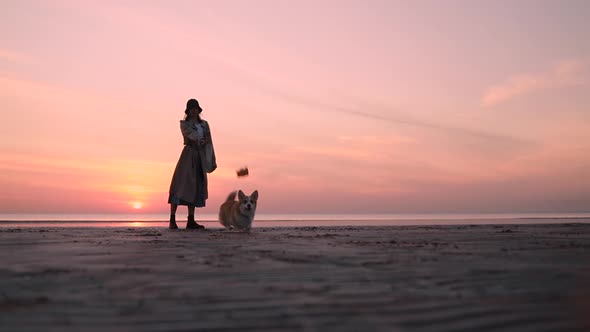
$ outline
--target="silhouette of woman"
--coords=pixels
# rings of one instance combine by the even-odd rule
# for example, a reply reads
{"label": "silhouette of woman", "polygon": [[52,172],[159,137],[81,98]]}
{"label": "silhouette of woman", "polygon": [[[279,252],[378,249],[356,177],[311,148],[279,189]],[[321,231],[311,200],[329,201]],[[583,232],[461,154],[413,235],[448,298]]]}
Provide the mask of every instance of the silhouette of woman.
{"label": "silhouette of woman", "polygon": [[169,192],[170,216],[169,229],[178,229],[175,218],[178,205],[186,205],[188,208],[187,229],[201,229],[205,227],[196,222],[194,217],[195,207],[204,207],[208,194],[208,190],[207,173],[211,173],[217,168],[211,133],[209,124],[199,116],[202,110],[197,99],[189,99],[185,111],[185,119],[180,121],[180,127],[184,141],[184,147],[177,164],[172,179]]}

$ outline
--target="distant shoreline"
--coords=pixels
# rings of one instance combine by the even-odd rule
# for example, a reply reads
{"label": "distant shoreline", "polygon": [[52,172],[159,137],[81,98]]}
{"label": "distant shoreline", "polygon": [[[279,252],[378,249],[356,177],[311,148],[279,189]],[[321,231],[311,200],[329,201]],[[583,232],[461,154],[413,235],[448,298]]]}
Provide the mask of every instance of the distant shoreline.
{"label": "distant shoreline", "polygon": [[[304,227],[336,227],[340,226],[353,227],[377,226],[382,227],[393,226],[437,226],[470,225],[510,225],[561,224],[585,224],[590,223],[590,217],[517,217],[495,218],[469,218],[397,219],[372,219],[368,218],[350,219],[290,219],[254,220],[254,228],[291,227],[295,228]],[[69,228],[84,227],[152,227],[161,228],[167,226],[167,220],[163,219],[159,220],[119,220],[115,219],[109,220],[60,220],[56,219],[38,220],[0,220],[0,228],[37,227],[65,227]],[[208,228],[221,228],[219,222],[214,219],[199,219]],[[178,219],[180,227],[185,219]]]}
{"label": "distant shoreline", "polygon": [[[373,220],[375,221],[386,220],[488,220],[525,219],[577,219],[590,218],[590,211],[584,212],[546,212],[542,213],[526,212],[482,213],[375,213],[371,212],[363,213],[268,213],[259,211],[256,216],[257,221],[281,221],[336,220],[361,221]],[[120,213],[37,213],[15,212],[13,213],[0,213],[0,221],[72,221],[76,222],[85,221],[160,221],[168,218],[168,213],[144,213],[140,212]],[[202,220],[217,220],[217,212],[198,212],[196,217]],[[184,212],[180,210],[176,217],[180,220],[185,217]]]}

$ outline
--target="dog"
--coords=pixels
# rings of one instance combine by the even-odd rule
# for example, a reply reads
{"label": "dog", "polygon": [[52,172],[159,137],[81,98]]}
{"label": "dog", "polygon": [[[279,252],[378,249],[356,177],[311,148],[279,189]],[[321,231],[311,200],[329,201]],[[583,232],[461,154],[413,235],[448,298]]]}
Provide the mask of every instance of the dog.
{"label": "dog", "polygon": [[[225,202],[220,206],[219,215],[219,221],[225,228],[229,229],[250,230],[255,215],[259,193],[256,189],[250,196],[247,196],[240,190],[230,193]],[[238,201],[235,200],[237,193]]]}

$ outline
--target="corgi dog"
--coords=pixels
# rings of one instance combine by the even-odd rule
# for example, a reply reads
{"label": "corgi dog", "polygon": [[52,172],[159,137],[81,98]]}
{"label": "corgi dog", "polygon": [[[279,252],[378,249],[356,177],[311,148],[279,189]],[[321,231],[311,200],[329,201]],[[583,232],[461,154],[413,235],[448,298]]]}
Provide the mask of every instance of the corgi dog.
{"label": "corgi dog", "polygon": [[[248,230],[250,229],[255,215],[258,197],[258,191],[256,190],[249,196],[247,196],[240,190],[230,193],[225,202],[220,206],[219,215],[219,221],[226,229],[233,229]],[[237,194],[239,200],[235,200]]]}

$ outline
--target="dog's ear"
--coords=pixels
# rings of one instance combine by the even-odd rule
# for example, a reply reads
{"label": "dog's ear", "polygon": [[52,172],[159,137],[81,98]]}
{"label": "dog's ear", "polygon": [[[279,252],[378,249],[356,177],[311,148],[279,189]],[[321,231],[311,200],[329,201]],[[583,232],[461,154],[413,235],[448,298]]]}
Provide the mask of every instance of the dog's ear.
{"label": "dog's ear", "polygon": [[241,189],[240,191],[239,189],[238,194],[239,201],[243,201],[246,197],[244,193],[243,193]]}
{"label": "dog's ear", "polygon": [[256,201],[257,199],[258,201],[258,195],[259,195],[257,190],[256,190],[251,194],[250,198],[251,196],[251,199]]}

